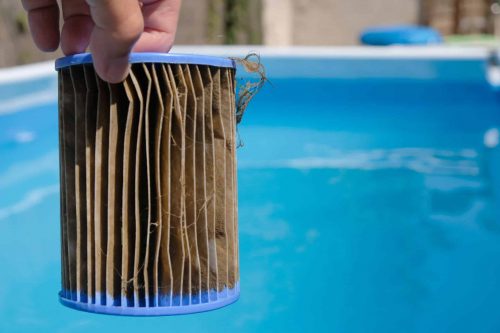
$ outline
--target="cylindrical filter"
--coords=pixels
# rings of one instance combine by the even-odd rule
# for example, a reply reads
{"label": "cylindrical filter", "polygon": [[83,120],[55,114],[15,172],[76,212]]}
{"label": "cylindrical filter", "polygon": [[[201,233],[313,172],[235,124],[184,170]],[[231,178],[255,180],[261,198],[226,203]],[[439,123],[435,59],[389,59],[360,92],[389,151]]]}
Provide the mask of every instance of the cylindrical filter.
{"label": "cylindrical filter", "polygon": [[216,309],[236,301],[239,295],[236,156],[235,65],[232,60],[224,58],[167,54],[138,53],[131,56],[131,73],[122,84],[107,84],[96,75],[90,54],[82,54],[58,59],[56,65],[59,75],[59,123],[60,145],[62,282],[60,300],[64,305],[81,310],[100,313],[130,315],[166,315],[192,313]]}

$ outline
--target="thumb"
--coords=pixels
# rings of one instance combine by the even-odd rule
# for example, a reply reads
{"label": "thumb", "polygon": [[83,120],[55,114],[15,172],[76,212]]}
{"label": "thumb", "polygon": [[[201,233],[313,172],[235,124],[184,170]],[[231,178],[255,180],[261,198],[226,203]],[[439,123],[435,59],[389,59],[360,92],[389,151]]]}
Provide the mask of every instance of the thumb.
{"label": "thumb", "polygon": [[140,4],[138,0],[87,0],[92,18],[95,24],[90,41],[90,49],[92,53],[97,74],[104,80],[111,83],[117,83],[122,81],[127,77],[129,69],[129,55],[134,45],[141,35],[144,29],[144,22]]}

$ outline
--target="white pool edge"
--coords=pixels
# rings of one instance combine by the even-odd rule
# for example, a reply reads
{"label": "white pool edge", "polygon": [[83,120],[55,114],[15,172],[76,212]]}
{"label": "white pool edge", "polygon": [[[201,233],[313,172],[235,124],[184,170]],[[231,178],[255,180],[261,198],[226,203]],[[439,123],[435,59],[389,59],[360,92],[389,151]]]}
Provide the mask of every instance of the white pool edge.
{"label": "white pool edge", "polygon": [[252,52],[256,53],[263,57],[310,58],[342,58],[365,59],[373,58],[382,59],[481,59],[488,57],[491,53],[492,49],[485,47],[432,46],[398,46],[380,47],[358,46],[302,46],[280,47],[272,47],[249,45],[241,46],[177,46],[173,48],[172,52],[185,53],[198,53],[210,55],[227,56],[244,56]]}
{"label": "white pool edge", "polygon": [[37,63],[15,67],[5,68],[0,68],[0,84],[20,82],[36,79],[39,79],[51,76],[55,74],[53,61],[46,61],[48,62]]}
{"label": "white pool edge", "polygon": [[[313,47],[305,46],[283,47],[271,47],[250,45],[238,46],[194,46],[175,46],[171,52],[179,53],[242,57],[252,52],[267,58],[304,58],[315,59],[319,58],[326,59],[385,59],[389,60],[399,59],[444,60],[486,60],[491,56],[493,49],[487,47],[439,46],[414,46],[368,47],[363,46],[341,47]],[[54,60],[40,63],[0,69],[0,84],[21,82],[55,75]]]}

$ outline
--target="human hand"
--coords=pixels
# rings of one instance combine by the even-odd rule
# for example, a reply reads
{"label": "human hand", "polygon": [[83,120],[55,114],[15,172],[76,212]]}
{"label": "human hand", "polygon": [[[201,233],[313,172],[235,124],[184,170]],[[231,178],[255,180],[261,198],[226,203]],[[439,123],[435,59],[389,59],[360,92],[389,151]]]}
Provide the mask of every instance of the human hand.
{"label": "human hand", "polygon": [[22,0],[23,6],[27,10],[31,31],[35,44],[43,51],[49,52],[58,49],[59,43],[64,54],[68,55],[85,52],[89,47],[93,55],[94,65],[99,76],[110,83],[122,82],[128,74],[130,65],[128,59],[130,52],[168,52],[173,44],[177,27],[177,23],[180,10],[181,0],[61,0],[64,23],[61,32],[59,28],[59,8],[57,0]]}

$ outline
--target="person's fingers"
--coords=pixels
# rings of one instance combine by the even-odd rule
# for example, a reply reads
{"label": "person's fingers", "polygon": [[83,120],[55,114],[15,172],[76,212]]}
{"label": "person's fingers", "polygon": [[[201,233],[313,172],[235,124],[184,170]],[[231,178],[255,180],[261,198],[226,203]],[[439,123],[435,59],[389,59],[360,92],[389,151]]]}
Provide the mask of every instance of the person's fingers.
{"label": "person's fingers", "polygon": [[53,51],[57,49],[59,45],[60,36],[59,31],[59,8],[56,0],[22,0],[23,6],[28,13],[30,28],[33,39],[38,48],[43,51]]}
{"label": "person's fingers", "polygon": [[181,0],[144,0],[142,10],[144,18],[144,32],[138,41],[135,45],[133,50],[137,52],[168,52],[171,48],[174,42],[181,4]]}
{"label": "person's fingers", "polygon": [[128,74],[129,68],[129,55],[134,45],[143,31],[144,27],[144,22],[140,5],[138,0],[87,0],[95,26],[91,36],[90,45],[94,60],[94,65],[99,76],[106,81],[113,83],[122,82]]}
{"label": "person's fingers", "polygon": [[90,16],[90,10],[85,0],[62,0],[62,7],[64,23],[61,34],[61,48],[64,54],[68,55],[85,52],[90,42],[90,37],[94,27],[94,24]]}

